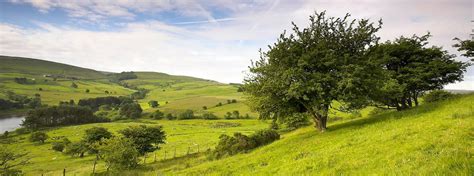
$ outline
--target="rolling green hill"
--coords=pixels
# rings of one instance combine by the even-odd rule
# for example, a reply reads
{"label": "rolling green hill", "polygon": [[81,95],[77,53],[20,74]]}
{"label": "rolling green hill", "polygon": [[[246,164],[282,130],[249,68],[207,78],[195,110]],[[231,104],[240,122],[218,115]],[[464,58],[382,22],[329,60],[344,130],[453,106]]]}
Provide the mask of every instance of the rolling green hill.
{"label": "rolling green hill", "polygon": [[327,132],[319,133],[312,127],[306,127],[284,135],[280,140],[251,152],[209,162],[203,155],[174,161],[162,162],[152,165],[154,169],[130,171],[124,175],[138,172],[144,175],[156,174],[199,175],[374,175],[471,175],[474,171],[474,102],[474,93],[449,100],[430,104],[425,104],[410,110],[399,112],[387,112],[358,119],[331,123]]}
{"label": "rolling green hill", "polygon": [[[40,94],[42,99],[43,104],[56,105],[61,101],[68,101],[71,99],[76,102],[80,99],[87,98],[109,96],[127,96],[136,91],[125,87],[115,82],[109,81],[108,73],[59,63],[35,59],[4,56],[0,56],[0,98],[5,98],[5,91],[12,91],[18,94],[25,95],[32,97],[36,94]],[[121,82],[132,86],[149,90],[148,96],[138,101],[146,113],[156,111],[147,105],[150,100],[155,100],[159,101],[160,107],[159,109],[166,112],[175,114],[190,108],[199,114],[206,111],[212,112],[221,117],[230,112],[237,110],[243,115],[248,114],[255,118],[257,114],[251,112],[246,105],[242,103],[243,97],[242,93],[236,91],[239,88],[234,85],[225,84],[210,80],[185,76],[178,76],[155,72],[133,72],[138,78],[121,81]],[[27,78],[30,84],[19,84],[14,81],[15,78]],[[227,105],[227,100],[237,99],[237,103]],[[78,88],[71,87],[73,82],[78,85]],[[224,106],[215,107],[218,103],[222,103]],[[203,106],[207,106],[207,110],[203,110]],[[88,94],[85,90],[89,90]]]}

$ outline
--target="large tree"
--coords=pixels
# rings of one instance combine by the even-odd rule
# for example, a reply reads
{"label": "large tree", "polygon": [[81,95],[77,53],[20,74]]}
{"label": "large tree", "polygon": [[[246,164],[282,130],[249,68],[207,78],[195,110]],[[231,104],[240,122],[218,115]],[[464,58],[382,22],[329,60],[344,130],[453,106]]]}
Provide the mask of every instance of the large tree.
{"label": "large tree", "polygon": [[466,68],[469,64],[454,60],[454,55],[450,55],[440,47],[435,46],[427,47],[430,33],[422,36],[402,37],[380,44],[373,48],[373,57],[384,67],[386,75],[385,84],[377,96],[373,99],[379,103],[398,110],[406,109],[418,104],[418,97],[427,91],[441,89],[447,84],[462,80]]}
{"label": "large tree", "polygon": [[244,90],[248,96],[250,107],[260,113],[260,118],[292,118],[294,114],[303,113],[308,113],[315,122],[317,128],[321,131],[325,131],[328,114],[332,102],[337,101],[342,102],[346,108],[357,108],[366,103],[372,86],[377,86],[380,67],[369,60],[369,48],[377,43],[379,39],[375,34],[381,28],[381,21],[377,24],[373,24],[366,19],[356,20],[349,20],[349,14],[342,18],[327,17],[324,11],[311,16],[309,27],[301,29],[293,23],[293,33],[288,35],[284,32],[273,46],[269,46],[268,52],[261,52],[261,57],[249,67],[250,73],[245,80]]}

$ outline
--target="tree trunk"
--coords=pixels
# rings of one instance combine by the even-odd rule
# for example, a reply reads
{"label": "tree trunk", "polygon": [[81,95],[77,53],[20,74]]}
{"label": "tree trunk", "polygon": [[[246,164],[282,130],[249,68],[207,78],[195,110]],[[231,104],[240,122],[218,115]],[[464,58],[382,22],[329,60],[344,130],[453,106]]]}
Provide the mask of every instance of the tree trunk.
{"label": "tree trunk", "polygon": [[329,106],[327,105],[323,105],[323,113],[318,113],[311,110],[310,112],[313,117],[313,119],[315,123],[315,128],[316,128],[321,132],[325,132],[327,128],[326,123],[327,125],[327,114]]}
{"label": "tree trunk", "polygon": [[93,171],[93,175],[95,175],[96,166],[97,162],[99,156],[97,155],[96,154],[96,159],[94,160]]}
{"label": "tree trunk", "polygon": [[420,105],[419,104],[417,97],[418,99],[418,93],[415,92],[413,97],[415,105],[416,106]]}

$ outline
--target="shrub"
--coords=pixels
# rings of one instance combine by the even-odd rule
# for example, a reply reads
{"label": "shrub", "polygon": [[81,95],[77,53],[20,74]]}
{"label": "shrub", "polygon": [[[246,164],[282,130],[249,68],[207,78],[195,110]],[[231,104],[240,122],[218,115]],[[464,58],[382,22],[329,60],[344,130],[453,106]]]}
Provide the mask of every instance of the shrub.
{"label": "shrub", "polygon": [[117,169],[127,169],[134,168],[138,166],[139,152],[134,146],[133,142],[129,139],[125,138],[116,138],[118,137],[104,140],[104,144],[99,146],[99,151],[102,157],[106,164],[106,168]]}
{"label": "shrub", "polygon": [[174,114],[168,113],[166,116],[167,119],[170,120],[174,120],[177,118],[174,116],[172,115]]}
{"label": "shrub", "polygon": [[193,111],[188,109],[189,110],[186,110],[178,115],[178,119],[182,120],[187,119],[193,119],[195,118],[194,113]]}
{"label": "shrub", "polygon": [[165,114],[159,110],[157,110],[149,116],[151,116],[151,118],[158,120],[160,120],[164,118],[165,116]]}
{"label": "shrub", "polygon": [[78,85],[76,83],[72,82],[71,87],[74,88],[78,88]]}
{"label": "shrub", "polygon": [[207,110],[208,109],[207,106],[203,106],[202,108],[203,110]]}
{"label": "shrub", "polygon": [[44,143],[49,137],[46,133],[39,131],[35,132],[30,135],[30,141],[33,142],[37,142]]}
{"label": "shrub", "polygon": [[64,148],[65,148],[65,144],[61,142],[53,142],[52,145],[52,149],[59,152],[63,152]]}
{"label": "shrub", "polygon": [[208,112],[207,112],[203,114],[202,117],[204,119],[209,120],[213,120],[218,119],[218,117],[212,113]]}
{"label": "shrub", "polygon": [[85,92],[88,93],[91,91],[88,89],[86,89]]}
{"label": "shrub", "polygon": [[451,93],[443,90],[435,90],[430,92],[423,97],[425,102],[434,102],[442,100],[445,100],[450,98],[454,96],[455,95]]}
{"label": "shrub", "polygon": [[142,110],[139,104],[135,103],[127,103],[129,104],[122,105],[122,107],[120,109],[120,115],[127,117],[125,118],[130,118],[135,119],[140,117],[142,112]]}
{"label": "shrub", "polygon": [[74,157],[76,155],[82,158],[84,155],[84,153],[88,151],[88,149],[87,144],[83,141],[79,141],[81,142],[76,142],[66,145],[66,151],[65,153],[70,155]]}
{"label": "shrub", "polygon": [[280,135],[274,130],[262,130],[258,131],[249,137],[240,133],[234,133],[233,137],[225,135],[224,134],[220,136],[220,140],[215,150],[211,155],[211,158],[215,158],[217,159],[229,155],[234,155],[238,153],[243,153],[260,146],[265,145],[279,139]]}
{"label": "shrub", "polygon": [[157,108],[159,105],[158,101],[152,100],[148,102],[149,106],[153,108]]}

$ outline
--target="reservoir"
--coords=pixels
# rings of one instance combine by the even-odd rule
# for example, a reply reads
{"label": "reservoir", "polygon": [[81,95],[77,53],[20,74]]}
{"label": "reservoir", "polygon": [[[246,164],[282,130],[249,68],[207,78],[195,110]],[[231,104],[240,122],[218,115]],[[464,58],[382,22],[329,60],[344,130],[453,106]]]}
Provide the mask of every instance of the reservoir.
{"label": "reservoir", "polygon": [[11,131],[15,130],[15,129],[20,127],[20,125],[24,119],[24,117],[22,116],[11,116],[13,117],[1,118],[0,119],[0,133],[4,134],[2,133],[5,131]]}

